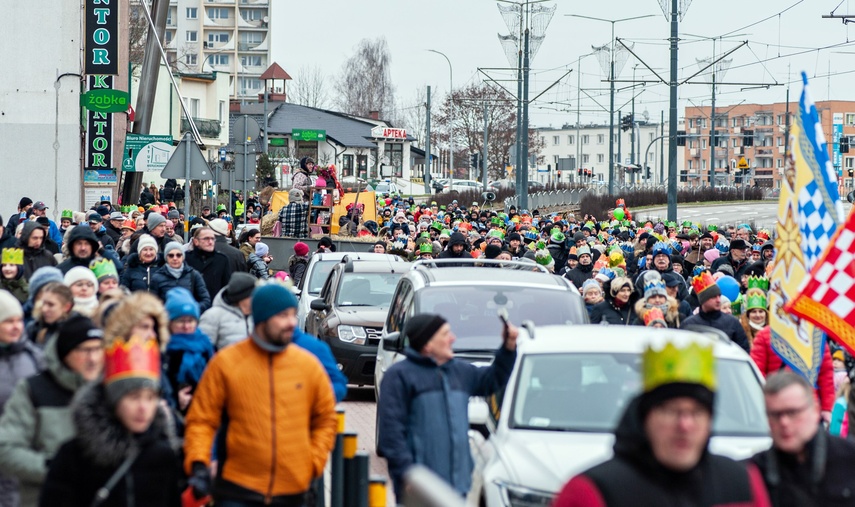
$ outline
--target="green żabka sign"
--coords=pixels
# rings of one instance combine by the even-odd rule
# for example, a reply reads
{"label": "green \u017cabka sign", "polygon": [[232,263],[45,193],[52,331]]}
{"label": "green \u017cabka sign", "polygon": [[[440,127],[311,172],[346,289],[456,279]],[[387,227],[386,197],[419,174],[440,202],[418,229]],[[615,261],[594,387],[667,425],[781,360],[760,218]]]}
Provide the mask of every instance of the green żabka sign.
{"label": "green \u017cabka sign", "polygon": [[103,89],[95,89],[82,94],[80,98],[80,105],[91,111],[109,113],[124,112],[128,110],[129,104],[129,94],[123,90]]}
{"label": "green \u017cabka sign", "polygon": [[304,129],[292,129],[292,139],[299,141],[326,141],[326,130]]}

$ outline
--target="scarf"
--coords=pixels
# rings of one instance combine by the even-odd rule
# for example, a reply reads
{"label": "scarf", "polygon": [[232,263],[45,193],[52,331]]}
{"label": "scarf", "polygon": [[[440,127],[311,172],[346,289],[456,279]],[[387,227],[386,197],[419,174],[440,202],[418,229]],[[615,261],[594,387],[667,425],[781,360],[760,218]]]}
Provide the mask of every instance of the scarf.
{"label": "scarf", "polygon": [[285,350],[288,345],[278,345],[272,344],[266,341],[261,338],[254,332],[249,336],[252,340],[258,347],[267,352],[272,353],[279,353]]}
{"label": "scarf", "polygon": [[94,295],[88,298],[83,298],[75,297],[73,300],[73,311],[83,314],[83,315],[91,318],[95,313],[99,305],[97,295]]}
{"label": "scarf", "polygon": [[166,269],[174,278],[179,279],[181,276],[183,272],[183,263],[181,268],[174,268],[167,264],[163,265]]}
{"label": "scarf", "polygon": [[167,354],[179,352],[183,353],[176,379],[179,385],[184,384],[193,386],[197,385],[206,367],[207,363],[213,355],[214,351],[209,338],[198,329],[192,334],[172,334],[166,349]]}
{"label": "scarf", "polygon": [[762,323],[758,324],[750,320],[748,321],[750,326],[753,330],[758,331],[762,330],[765,326],[766,325]]}

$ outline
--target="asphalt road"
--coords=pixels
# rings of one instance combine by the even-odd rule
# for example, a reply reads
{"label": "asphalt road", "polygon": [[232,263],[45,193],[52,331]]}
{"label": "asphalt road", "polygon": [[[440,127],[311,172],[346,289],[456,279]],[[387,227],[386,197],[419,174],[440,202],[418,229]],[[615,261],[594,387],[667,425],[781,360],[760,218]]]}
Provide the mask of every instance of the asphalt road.
{"label": "asphalt road", "polygon": [[[693,205],[687,204],[679,205],[677,211],[678,221],[687,220],[694,222],[699,222],[704,225],[713,224],[720,226],[753,222],[757,228],[770,228],[776,225],[778,201],[773,201],[743,203],[739,202],[726,204],[706,205]],[[667,215],[667,207],[659,207],[641,210],[635,213],[635,219],[642,222],[648,220],[665,219]],[[848,214],[852,206],[847,202],[843,203],[844,212]]]}

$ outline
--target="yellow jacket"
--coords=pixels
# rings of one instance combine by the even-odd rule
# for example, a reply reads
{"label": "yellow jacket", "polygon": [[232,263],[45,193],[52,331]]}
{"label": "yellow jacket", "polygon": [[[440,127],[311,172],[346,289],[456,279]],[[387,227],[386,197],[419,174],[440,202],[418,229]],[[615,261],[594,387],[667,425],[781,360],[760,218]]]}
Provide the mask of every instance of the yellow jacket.
{"label": "yellow jacket", "polygon": [[291,344],[281,352],[273,353],[265,351],[250,338],[223,349],[209,363],[195,392],[186,422],[185,443],[185,467],[189,475],[194,462],[210,464],[212,445],[224,413],[229,419],[225,439],[225,461],[218,464],[220,477],[216,490],[231,489],[256,493],[268,500],[276,496],[297,494],[307,491],[313,478],[320,476],[334,443],[337,426],[334,396],[328,376],[318,360],[311,353]]}

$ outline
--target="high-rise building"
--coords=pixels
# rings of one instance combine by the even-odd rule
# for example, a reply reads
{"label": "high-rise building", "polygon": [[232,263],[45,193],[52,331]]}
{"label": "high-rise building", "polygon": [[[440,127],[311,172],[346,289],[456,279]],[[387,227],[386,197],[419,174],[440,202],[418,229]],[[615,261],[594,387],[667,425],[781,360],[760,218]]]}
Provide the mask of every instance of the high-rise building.
{"label": "high-rise building", "polygon": [[185,73],[209,73],[213,71],[228,73],[229,77],[230,100],[257,100],[259,93],[263,93],[263,83],[259,78],[270,64],[270,32],[269,27],[271,2],[267,0],[170,0],[165,37],[167,56],[175,70]]}

